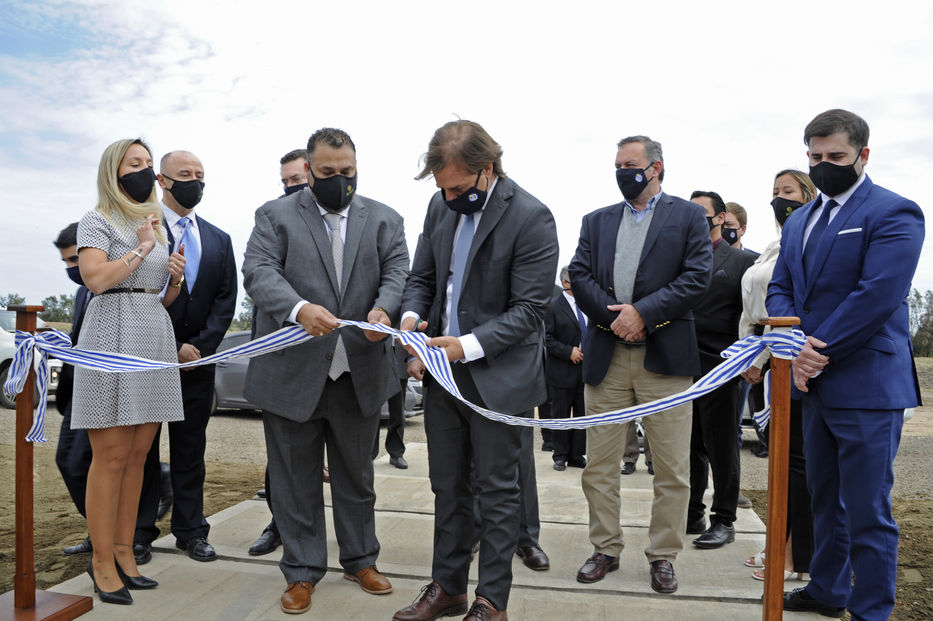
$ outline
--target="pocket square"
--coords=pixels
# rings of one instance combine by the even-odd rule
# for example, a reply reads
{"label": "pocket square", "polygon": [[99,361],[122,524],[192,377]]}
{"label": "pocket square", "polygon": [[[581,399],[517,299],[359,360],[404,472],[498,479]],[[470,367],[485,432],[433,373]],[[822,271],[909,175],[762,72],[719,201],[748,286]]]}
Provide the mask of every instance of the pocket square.
{"label": "pocket square", "polygon": [[838,233],[837,232],[837,236],[854,233],[860,232],[863,230],[862,227],[857,227],[859,228],[854,228],[843,230]]}

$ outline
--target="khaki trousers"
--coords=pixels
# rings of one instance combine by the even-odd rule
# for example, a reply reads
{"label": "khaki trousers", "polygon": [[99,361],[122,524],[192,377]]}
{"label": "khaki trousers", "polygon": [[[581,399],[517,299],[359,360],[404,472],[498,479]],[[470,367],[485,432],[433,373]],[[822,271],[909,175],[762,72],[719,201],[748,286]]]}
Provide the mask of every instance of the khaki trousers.
{"label": "khaki trousers", "polygon": [[[689,460],[692,423],[692,407],[689,403],[645,417],[643,421],[646,437],[651,448],[655,473],[653,480],[654,495],[649,530],[649,546],[644,550],[649,562],[662,559],[674,561],[683,544],[690,490],[689,478],[690,470]],[[596,552],[615,557],[619,556],[624,546],[621,524],[620,467],[626,447],[627,432],[632,423],[587,428],[587,465],[582,474],[582,487],[588,502],[590,517],[590,539]],[[633,406],[681,392],[691,385],[693,378],[653,374],[644,368],[645,347],[617,344],[606,377],[598,386],[585,385],[586,414],[596,413]]]}

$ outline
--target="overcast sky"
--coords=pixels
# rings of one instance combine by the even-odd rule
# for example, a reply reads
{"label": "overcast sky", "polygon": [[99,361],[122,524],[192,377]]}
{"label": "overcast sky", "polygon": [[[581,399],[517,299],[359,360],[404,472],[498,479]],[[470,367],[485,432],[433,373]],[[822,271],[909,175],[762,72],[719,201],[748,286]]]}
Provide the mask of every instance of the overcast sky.
{"label": "overcast sky", "polygon": [[[770,202],[774,173],[788,166],[807,170],[803,128],[818,112],[839,106],[859,113],[871,126],[869,173],[873,181],[920,203],[929,220],[933,215],[927,196],[933,172],[933,10],[926,2],[732,2],[381,2],[35,1],[4,0],[0,9],[0,201],[4,229],[0,249],[0,294],[15,292],[38,304],[45,296],[75,291],[51,243],[60,229],[95,206],[98,159],[106,145],[120,138],[142,136],[157,156],[175,149],[193,150],[204,162],[207,186],[197,213],[231,234],[240,267],[256,207],[281,194],[278,159],[289,150],[304,146],[313,130],[329,125],[346,129],[357,144],[360,193],[390,205],[405,217],[408,245],[413,251],[434,183],[413,180],[434,129],[457,116],[480,122],[503,147],[507,174],[550,207],[558,223],[561,266],[572,258],[583,214],[621,200],[614,176],[615,143],[623,136],[645,133],[663,144],[667,172],[663,190],[686,198],[695,189],[714,190],[749,210],[747,247],[761,250],[776,234]],[[914,287],[933,290],[933,242],[928,235]]]}

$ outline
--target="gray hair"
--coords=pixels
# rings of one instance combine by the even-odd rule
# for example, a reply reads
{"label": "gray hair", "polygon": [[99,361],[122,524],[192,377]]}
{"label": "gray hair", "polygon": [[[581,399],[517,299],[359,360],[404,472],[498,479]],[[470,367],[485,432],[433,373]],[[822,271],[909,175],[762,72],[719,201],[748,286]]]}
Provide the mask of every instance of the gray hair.
{"label": "gray hair", "polygon": [[665,171],[662,148],[660,143],[642,135],[637,135],[624,138],[617,143],[617,148],[621,148],[623,145],[631,143],[639,143],[643,145],[645,150],[646,155],[650,162],[661,162],[662,168],[658,178],[659,182],[663,182]]}
{"label": "gray hair", "polygon": [[562,281],[566,280],[566,281],[570,282],[569,273],[569,266],[565,266],[561,268],[560,273],[560,280]]}

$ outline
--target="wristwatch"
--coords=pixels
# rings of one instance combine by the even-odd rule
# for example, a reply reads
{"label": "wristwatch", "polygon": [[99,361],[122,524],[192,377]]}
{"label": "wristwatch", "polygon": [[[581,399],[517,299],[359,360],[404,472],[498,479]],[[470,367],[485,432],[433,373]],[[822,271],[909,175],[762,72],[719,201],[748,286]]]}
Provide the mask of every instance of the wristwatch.
{"label": "wristwatch", "polygon": [[178,283],[176,284],[171,284],[170,282],[169,286],[180,289],[183,284],[185,281],[185,277],[183,274],[182,276]]}

